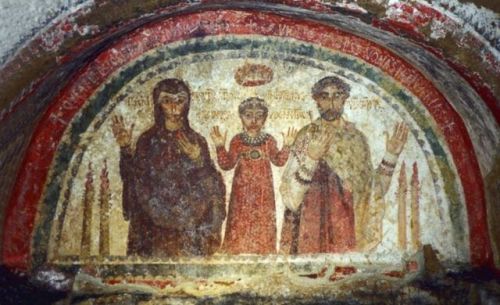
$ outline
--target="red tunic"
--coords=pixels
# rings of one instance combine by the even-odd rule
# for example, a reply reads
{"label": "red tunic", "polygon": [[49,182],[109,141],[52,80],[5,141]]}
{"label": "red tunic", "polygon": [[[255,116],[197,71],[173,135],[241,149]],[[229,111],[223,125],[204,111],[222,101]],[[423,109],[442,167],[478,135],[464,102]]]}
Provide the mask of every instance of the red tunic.
{"label": "red tunic", "polygon": [[251,145],[243,140],[244,134],[238,134],[231,141],[228,153],[223,146],[217,148],[218,165],[224,170],[230,170],[236,165],[233,181],[223,249],[230,254],[248,253],[267,254],[276,252],[276,226],[275,205],[271,162],[277,166],[283,166],[288,159],[289,149],[285,146],[280,152],[277,148],[276,141],[271,135],[265,135],[261,142]]}
{"label": "red tunic", "polygon": [[328,166],[325,161],[320,161],[317,169],[314,174],[311,185],[305,196],[299,212],[293,213],[289,210],[286,211],[284,225],[282,232],[282,249],[291,254],[324,253],[340,253],[354,250],[356,245],[355,234],[353,200],[352,193],[347,190],[342,184],[341,179]]}

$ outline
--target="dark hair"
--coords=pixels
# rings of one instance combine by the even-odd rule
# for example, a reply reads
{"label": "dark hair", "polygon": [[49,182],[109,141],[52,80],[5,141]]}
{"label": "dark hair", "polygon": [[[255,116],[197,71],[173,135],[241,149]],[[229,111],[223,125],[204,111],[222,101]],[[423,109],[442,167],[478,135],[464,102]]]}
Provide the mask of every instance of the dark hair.
{"label": "dark hair", "polygon": [[190,90],[187,84],[183,81],[179,79],[173,78],[168,78],[170,79],[165,79],[157,83],[153,91],[153,100],[156,105],[157,102],[161,92],[166,92],[172,94],[176,94],[180,92],[184,92],[187,94],[188,100],[188,104],[190,101]]}
{"label": "dark hair", "polygon": [[328,76],[323,78],[314,84],[311,91],[313,98],[316,98],[323,89],[329,86],[335,86],[337,89],[348,97],[349,97],[350,93],[350,86],[340,78],[333,76]]}
{"label": "dark hair", "polygon": [[242,115],[245,110],[252,108],[258,108],[264,111],[264,114],[267,118],[268,111],[268,107],[265,101],[262,99],[258,97],[251,97],[246,99],[239,105],[238,110],[239,114]]}

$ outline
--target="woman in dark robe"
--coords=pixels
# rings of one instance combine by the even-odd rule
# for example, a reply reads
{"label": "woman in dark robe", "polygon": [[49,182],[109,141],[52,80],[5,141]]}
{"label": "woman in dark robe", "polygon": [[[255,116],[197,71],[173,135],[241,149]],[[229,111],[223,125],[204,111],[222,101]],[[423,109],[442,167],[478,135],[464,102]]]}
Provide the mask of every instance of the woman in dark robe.
{"label": "woman in dark robe", "polygon": [[221,226],[225,216],[225,189],[221,174],[216,170],[210,157],[206,140],[189,126],[188,115],[190,100],[190,92],[188,86],[180,79],[165,79],[157,84],[153,92],[155,124],[139,137],[134,154],[130,145],[133,126],[129,129],[125,129],[122,117],[115,117],[113,123],[113,131],[120,148],[120,173],[123,183],[123,204],[124,218],[130,222],[127,254],[148,257],[166,257],[204,255],[210,255],[219,248]]}

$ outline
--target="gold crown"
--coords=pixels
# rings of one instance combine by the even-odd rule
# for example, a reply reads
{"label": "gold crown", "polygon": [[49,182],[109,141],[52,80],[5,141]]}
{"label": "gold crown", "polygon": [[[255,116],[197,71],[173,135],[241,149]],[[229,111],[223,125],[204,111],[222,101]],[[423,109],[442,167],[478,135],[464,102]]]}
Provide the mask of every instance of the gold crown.
{"label": "gold crown", "polygon": [[235,80],[239,85],[248,87],[259,86],[266,84],[272,81],[273,77],[273,69],[265,65],[259,64],[254,64],[246,63],[237,69],[235,75]]}

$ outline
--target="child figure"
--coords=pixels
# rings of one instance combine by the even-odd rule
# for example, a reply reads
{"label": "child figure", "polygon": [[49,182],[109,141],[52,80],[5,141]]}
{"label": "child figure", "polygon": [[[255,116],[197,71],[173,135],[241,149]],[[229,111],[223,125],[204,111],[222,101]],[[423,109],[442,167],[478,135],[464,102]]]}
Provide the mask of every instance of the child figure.
{"label": "child figure", "polygon": [[221,169],[230,170],[236,166],[230,198],[229,209],[223,246],[224,251],[233,254],[246,253],[267,254],[276,252],[276,219],[274,193],[271,163],[277,166],[283,166],[288,158],[290,146],[293,142],[297,133],[295,129],[289,128],[287,134],[283,134],[284,140],[283,148],[279,151],[274,137],[261,131],[267,118],[268,108],[264,100],[253,96],[243,101],[239,106],[239,114],[245,131],[232,138],[228,152],[225,148],[225,144],[227,132],[222,135],[217,125],[212,129],[211,136],[216,146],[218,163]]}

